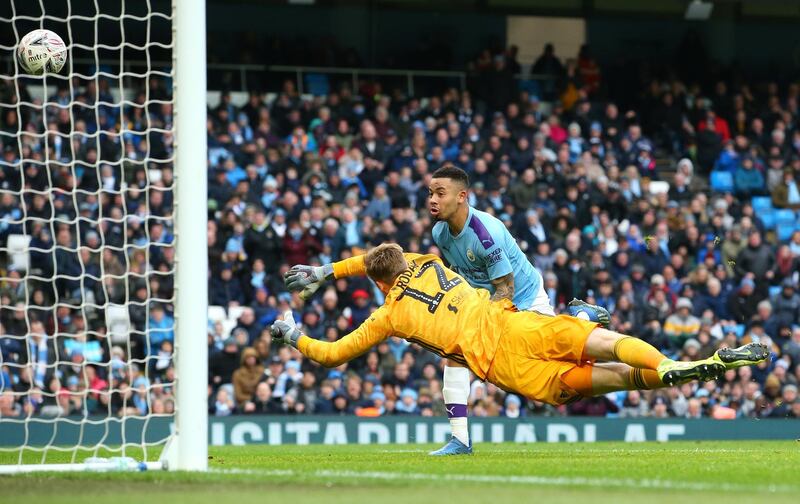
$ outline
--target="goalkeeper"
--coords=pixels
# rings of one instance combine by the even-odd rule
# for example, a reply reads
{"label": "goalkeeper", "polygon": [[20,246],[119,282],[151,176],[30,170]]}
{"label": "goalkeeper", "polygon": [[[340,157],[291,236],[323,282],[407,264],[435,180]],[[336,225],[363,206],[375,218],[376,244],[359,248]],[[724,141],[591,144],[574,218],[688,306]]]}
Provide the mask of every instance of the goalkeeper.
{"label": "goalkeeper", "polygon": [[[492,302],[488,291],[471,287],[464,279],[445,267],[438,256],[406,253],[397,244],[383,244],[362,255],[330,265],[337,277],[364,272],[386,293],[385,303],[354,331],[335,342],[324,342],[305,336],[294,323],[289,312],[271,327],[273,337],[293,346],[306,356],[328,367],[336,367],[364,353],[390,336],[397,336],[470,368],[480,379],[488,381],[507,391],[554,405],[566,404],[581,398],[620,390],[649,389],[676,385],[693,380],[707,381],[720,377],[726,370],[758,363],[770,357],[766,345],[753,343],[734,349],[719,349],[711,358],[689,362],[674,362],[645,341],[601,328],[598,323],[567,316],[546,316],[533,312],[521,312],[507,299]],[[305,286],[318,281],[311,276]]]}

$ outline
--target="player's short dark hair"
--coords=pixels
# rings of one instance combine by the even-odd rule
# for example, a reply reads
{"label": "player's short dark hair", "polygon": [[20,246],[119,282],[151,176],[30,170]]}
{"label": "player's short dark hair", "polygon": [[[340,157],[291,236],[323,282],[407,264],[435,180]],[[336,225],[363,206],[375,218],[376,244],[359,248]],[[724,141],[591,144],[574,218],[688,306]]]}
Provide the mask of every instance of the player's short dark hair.
{"label": "player's short dark hair", "polygon": [[447,178],[453,180],[462,184],[465,188],[469,187],[470,183],[468,174],[463,170],[451,164],[445,164],[433,173],[432,178]]}

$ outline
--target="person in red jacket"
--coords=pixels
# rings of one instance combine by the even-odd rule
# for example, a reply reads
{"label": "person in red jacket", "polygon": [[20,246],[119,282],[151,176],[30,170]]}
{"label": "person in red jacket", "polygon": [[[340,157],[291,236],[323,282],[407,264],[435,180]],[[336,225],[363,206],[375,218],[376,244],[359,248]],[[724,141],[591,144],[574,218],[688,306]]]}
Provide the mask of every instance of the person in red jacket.
{"label": "person in red jacket", "polygon": [[718,117],[713,110],[708,110],[706,113],[706,118],[698,124],[698,131],[704,131],[708,126],[708,122],[713,122],[715,132],[720,135],[723,143],[731,139],[730,129],[728,123],[725,119]]}

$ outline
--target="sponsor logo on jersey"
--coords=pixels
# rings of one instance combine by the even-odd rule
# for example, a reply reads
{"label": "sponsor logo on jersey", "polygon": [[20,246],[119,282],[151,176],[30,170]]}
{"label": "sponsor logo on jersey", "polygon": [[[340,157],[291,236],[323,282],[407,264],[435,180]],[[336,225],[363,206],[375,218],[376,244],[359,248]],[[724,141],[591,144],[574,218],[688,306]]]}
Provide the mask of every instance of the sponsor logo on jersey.
{"label": "sponsor logo on jersey", "polygon": [[491,266],[501,261],[502,259],[502,249],[499,249],[499,248],[488,254],[487,258],[487,262],[488,266]]}

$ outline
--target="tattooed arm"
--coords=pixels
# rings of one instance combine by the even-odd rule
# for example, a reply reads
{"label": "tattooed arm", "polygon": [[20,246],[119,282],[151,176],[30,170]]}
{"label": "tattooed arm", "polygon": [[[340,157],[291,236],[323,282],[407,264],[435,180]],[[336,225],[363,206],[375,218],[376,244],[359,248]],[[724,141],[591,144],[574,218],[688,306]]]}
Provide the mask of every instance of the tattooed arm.
{"label": "tattooed arm", "polygon": [[493,280],[492,283],[495,287],[495,292],[490,299],[493,301],[497,301],[505,298],[512,301],[515,293],[514,276],[513,272]]}

